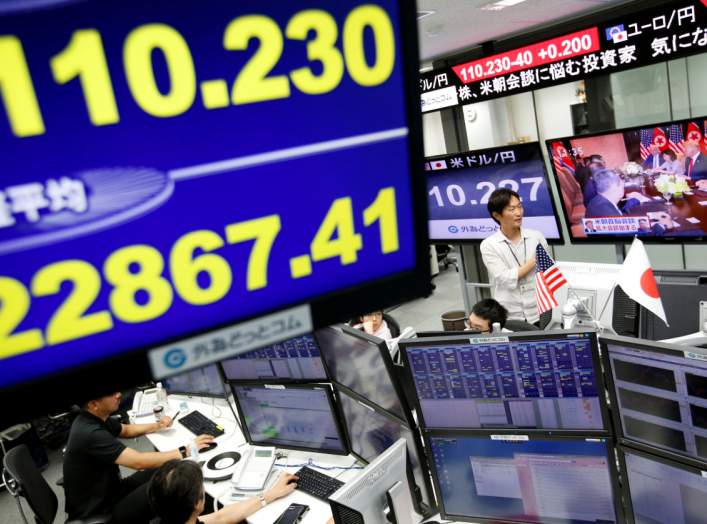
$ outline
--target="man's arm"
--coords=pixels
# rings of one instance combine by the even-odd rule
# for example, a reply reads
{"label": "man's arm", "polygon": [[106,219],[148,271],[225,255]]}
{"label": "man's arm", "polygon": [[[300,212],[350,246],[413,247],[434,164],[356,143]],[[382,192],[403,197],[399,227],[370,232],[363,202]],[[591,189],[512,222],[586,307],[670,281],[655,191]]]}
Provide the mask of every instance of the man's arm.
{"label": "man's arm", "polygon": [[[158,467],[170,460],[182,458],[178,449],[164,452],[140,452],[131,448],[126,447],[115,460],[115,464],[136,470],[151,469]],[[199,435],[195,440],[198,449],[202,449],[213,441],[213,437],[209,435]],[[190,451],[187,445],[186,455],[190,457]]]}
{"label": "man's arm", "polygon": [[120,438],[134,438],[158,431],[164,428],[169,428],[172,424],[172,418],[168,416],[163,416],[159,422],[144,424],[121,424],[121,431],[119,435]]}

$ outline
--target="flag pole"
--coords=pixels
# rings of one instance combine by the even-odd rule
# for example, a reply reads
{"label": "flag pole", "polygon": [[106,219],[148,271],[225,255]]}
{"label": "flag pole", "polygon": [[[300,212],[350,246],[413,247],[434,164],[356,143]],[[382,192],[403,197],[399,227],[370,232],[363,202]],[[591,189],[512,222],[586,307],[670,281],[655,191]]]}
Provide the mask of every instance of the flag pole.
{"label": "flag pole", "polygon": [[[613,297],[615,289],[617,285],[616,281],[612,287],[608,297],[603,307],[599,316],[600,320],[609,302]],[[597,322],[601,327],[601,325],[600,321],[594,321]],[[613,326],[611,326],[612,332],[613,330]]]}

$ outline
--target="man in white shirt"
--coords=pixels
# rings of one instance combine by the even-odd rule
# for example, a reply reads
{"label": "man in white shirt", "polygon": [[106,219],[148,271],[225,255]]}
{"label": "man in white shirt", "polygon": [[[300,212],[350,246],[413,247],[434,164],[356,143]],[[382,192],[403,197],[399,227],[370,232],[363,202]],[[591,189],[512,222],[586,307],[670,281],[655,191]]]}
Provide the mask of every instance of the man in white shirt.
{"label": "man in white shirt", "polygon": [[519,194],[507,188],[496,189],[491,195],[487,205],[491,218],[500,225],[500,231],[485,239],[481,244],[481,254],[491,280],[494,298],[508,310],[508,318],[522,320],[532,324],[539,322],[534,282],[536,273],[535,258],[536,247],[540,243],[549,253],[549,248],[543,235],[538,231],[522,228],[523,208]]}

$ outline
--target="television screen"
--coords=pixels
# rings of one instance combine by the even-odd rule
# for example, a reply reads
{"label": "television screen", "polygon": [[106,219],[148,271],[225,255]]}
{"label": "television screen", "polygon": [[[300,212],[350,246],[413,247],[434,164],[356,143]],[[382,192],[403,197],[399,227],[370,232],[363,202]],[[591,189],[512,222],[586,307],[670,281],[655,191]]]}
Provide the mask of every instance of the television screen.
{"label": "television screen", "polygon": [[428,435],[433,467],[433,477],[441,502],[443,519],[475,521],[480,518],[490,522],[510,522],[556,524],[605,524],[617,522],[614,492],[612,478],[614,457],[610,450],[610,442],[603,438],[592,439],[548,436],[540,434],[526,435],[481,435],[469,432],[433,432]]}
{"label": "television screen", "polygon": [[282,382],[297,381],[321,381],[327,378],[316,341],[312,335],[304,335],[249,352],[241,354],[236,357],[221,362],[226,380],[261,380]]}
{"label": "television screen", "polygon": [[207,366],[167,378],[163,380],[166,391],[171,394],[182,394],[198,396],[221,397],[225,396],[225,392],[223,380],[216,364],[212,364]]}
{"label": "television screen", "polygon": [[572,240],[585,241],[613,241],[621,237],[631,238],[637,235],[646,240],[659,242],[667,237],[682,240],[702,240],[707,234],[707,144],[705,137],[705,117],[620,130],[607,133],[559,138],[546,141],[563,207]]}
{"label": "television screen", "polygon": [[633,516],[634,524],[651,524],[704,523],[707,515],[707,477],[703,471],[697,468],[622,446],[619,449],[622,456],[628,490],[628,510]]}
{"label": "television screen", "polygon": [[427,428],[481,429],[486,428],[598,431],[606,430],[608,426],[602,401],[603,391],[595,332],[573,333],[460,338],[454,337],[406,342],[402,347],[407,370],[415,388],[421,422]]}
{"label": "television screen", "polygon": [[488,215],[487,203],[494,189],[506,187],[520,193],[524,210],[524,226],[541,232],[548,241],[561,241],[562,235],[558,217],[552,197],[539,143],[529,143],[431,158],[426,162],[429,218],[429,238],[436,241],[447,241],[482,240],[499,229],[499,225]]}
{"label": "television screen", "polygon": [[707,355],[704,350],[635,339],[612,337],[603,337],[604,353],[608,359],[608,370],[611,375],[610,393],[615,411],[620,420],[619,428],[623,437],[636,442],[703,461],[707,460]]}

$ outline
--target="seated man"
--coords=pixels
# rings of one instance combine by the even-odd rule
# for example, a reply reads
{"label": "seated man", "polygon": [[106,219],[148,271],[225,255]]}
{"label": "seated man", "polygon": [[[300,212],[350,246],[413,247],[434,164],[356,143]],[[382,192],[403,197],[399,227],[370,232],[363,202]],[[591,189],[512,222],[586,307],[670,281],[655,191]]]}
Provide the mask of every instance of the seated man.
{"label": "seated man", "polygon": [[623,216],[622,212],[618,207],[618,203],[625,196],[624,183],[619,174],[612,170],[606,169],[594,174],[593,178],[597,193],[591,200],[587,206],[586,218]]}
{"label": "seated man", "polygon": [[193,461],[170,460],[158,469],[151,480],[148,490],[150,502],[162,524],[233,524],[244,521],[250,516],[269,503],[291,493],[297,486],[297,476],[283,473],[274,486],[262,494],[237,503],[231,504],[215,512],[200,517],[205,505],[205,495],[201,468]]}
{"label": "seated man", "polygon": [[[78,519],[107,513],[112,515],[111,524],[129,523],[138,524],[149,522],[155,515],[147,499],[147,484],[155,469],[169,460],[189,456],[189,451],[186,445],[169,452],[140,452],[126,446],[119,438],[133,438],[167,428],[172,424],[171,417],[165,416],[158,422],[147,424],[122,424],[117,420],[109,417],[119,408],[121,393],[113,394],[88,401],[83,404],[81,412],[72,424],[63,463],[64,487],[66,498],[66,510],[70,519]],[[198,449],[205,447],[214,439],[209,435],[201,435],[194,440]],[[119,466],[124,466],[139,471],[129,477],[121,478]]]}
{"label": "seated man", "polygon": [[478,331],[485,334],[491,333],[494,323],[499,323],[502,332],[510,332],[504,328],[507,320],[508,312],[500,303],[493,299],[482,299],[474,305],[468,319],[469,329]]}
{"label": "seated man", "polygon": [[352,327],[362,330],[369,334],[387,341],[394,338],[388,325],[384,318],[384,314],[382,310],[364,314]]}

